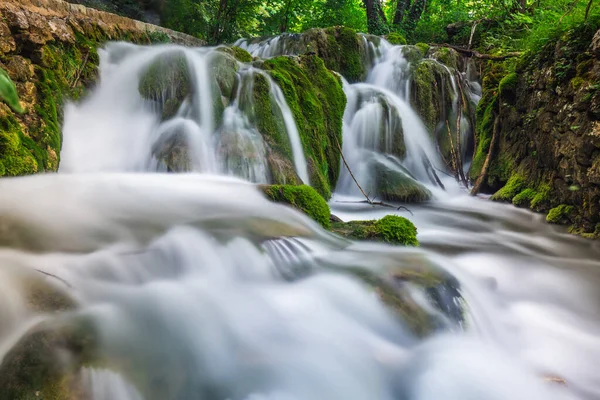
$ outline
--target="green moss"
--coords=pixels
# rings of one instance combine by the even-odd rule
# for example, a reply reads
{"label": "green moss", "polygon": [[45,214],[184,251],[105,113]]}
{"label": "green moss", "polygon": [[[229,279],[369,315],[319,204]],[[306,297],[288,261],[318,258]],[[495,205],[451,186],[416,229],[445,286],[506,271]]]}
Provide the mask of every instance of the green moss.
{"label": "green moss", "polygon": [[507,75],[499,81],[498,90],[500,95],[504,97],[510,94],[514,94],[516,90],[518,83],[518,75],[514,72]]}
{"label": "green moss", "polygon": [[39,148],[28,138],[24,136],[20,127],[15,119],[10,117],[0,118],[0,176],[14,176],[32,174],[38,172],[39,168],[39,163],[43,163],[44,156]]}
{"label": "green moss", "polygon": [[347,238],[358,240],[369,240],[409,246],[418,246],[417,234],[417,230],[410,220],[400,216],[388,215],[379,220],[364,221],[337,222],[332,224],[332,231]]}
{"label": "green moss", "polygon": [[187,62],[184,52],[178,51],[174,51],[162,55],[155,60],[142,75],[139,82],[138,89],[143,98],[160,102],[162,106],[162,118],[167,119],[171,118],[176,114],[184,100],[191,94],[191,84]]}
{"label": "green moss", "polygon": [[544,183],[544,184],[539,185],[537,189],[536,194],[531,201],[530,206],[532,210],[537,211],[541,211],[545,209],[547,210],[551,205],[551,196],[552,190],[549,184]]}
{"label": "green moss", "polygon": [[512,201],[515,196],[525,189],[527,184],[525,179],[520,175],[516,174],[511,177],[503,188],[498,191],[492,196],[492,200],[503,201]]}
{"label": "green moss", "polygon": [[386,37],[386,39],[390,44],[395,45],[406,45],[407,41],[405,37],[399,33],[395,32],[390,32]]}
{"label": "green moss", "polygon": [[577,90],[583,86],[586,82],[586,80],[580,76],[573,78],[570,83],[573,88],[573,89]]}
{"label": "green moss", "polygon": [[312,187],[305,185],[296,186],[290,185],[272,185],[270,186],[262,186],[261,188],[266,195],[271,201],[288,204],[300,210],[327,229],[330,227],[330,210],[328,205],[324,198],[319,195]]}
{"label": "green moss", "polygon": [[417,43],[415,46],[422,52],[423,56],[426,56],[428,53],[430,49],[430,47],[428,44],[424,43]]}
{"label": "green moss", "polygon": [[569,222],[569,218],[575,210],[575,207],[568,205],[563,204],[551,209],[546,218],[546,222],[554,224],[565,224]]}
{"label": "green moss", "polygon": [[366,72],[362,63],[359,37],[356,31],[350,28],[338,26],[325,29],[312,29],[307,31],[303,34],[307,43],[307,50],[310,52],[315,52],[324,62],[328,69],[338,72],[352,83],[360,81],[364,76]]}
{"label": "green moss", "polygon": [[436,60],[445,65],[451,68],[458,69],[459,57],[458,53],[454,50],[446,47],[435,48],[431,57]]}
{"label": "green moss", "polygon": [[447,70],[437,62],[427,59],[423,59],[416,67],[413,74],[412,85],[412,104],[422,118],[430,133],[433,134],[437,125],[440,121],[444,110],[448,109],[452,103],[451,95],[452,93],[451,81]]}
{"label": "green moss", "polygon": [[264,62],[263,67],[270,74],[280,87],[294,116],[307,160],[311,183],[323,197],[329,198],[331,194],[331,188],[335,186],[339,175],[340,163],[340,152],[338,146],[342,141],[342,120],[346,102],[346,98],[339,78],[325,67],[324,63],[319,57],[306,55],[296,59],[289,57],[277,57]]}
{"label": "green moss", "polygon": [[238,61],[246,63],[248,62],[252,62],[253,59],[250,53],[243,49],[237,46],[233,46],[231,47],[234,56]]}
{"label": "green moss", "polygon": [[521,207],[525,207],[529,208],[533,199],[537,196],[537,192],[534,189],[528,188],[524,190],[523,190],[512,199],[512,203],[516,206]]}

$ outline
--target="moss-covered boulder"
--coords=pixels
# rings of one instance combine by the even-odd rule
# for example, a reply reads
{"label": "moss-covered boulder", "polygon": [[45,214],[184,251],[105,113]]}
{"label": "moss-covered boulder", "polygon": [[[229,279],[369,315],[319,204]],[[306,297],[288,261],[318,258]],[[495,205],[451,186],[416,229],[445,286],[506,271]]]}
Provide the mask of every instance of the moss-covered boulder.
{"label": "moss-covered boulder", "polygon": [[411,89],[411,103],[424,122],[429,131],[433,136],[436,131],[436,128],[440,122],[445,122],[447,118],[447,112],[452,109],[452,98],[453,92],[450,72],[442,65],[434,60],[424,59],[416,67],[412,76]]}
{"label": "moss-covered boulder", "polygon": [[417,230],[410,220],[400,216],[388,215],[379,220],[367,221],[334,222],[331,227],[332,231],[346,238],[358,240],[368,240],[386,242],[392,244],[411,246],[418,246],[417,234]]}
{"label": "moss-covered boulder", "polygon": [[373,168],[375,179],[375,190],[378,196],[384,200],[389,201],[408,203],[414,203],[426,201],[430,199],[432,195],[430,191],[419,182],[411,177],[406,173],[397,168],[393,168],[387,164],[375,162]]}
{"label": "moss-covered boulder", "polygon": [[388,42],[393,45],[406,45],[407,41],[405,37],[401,34],[397,32],[392,32],[385,36],[385,37]]}
{"label": "moss-covered boulder", "polygon": [[456,50],[450,48],[444,47],[437,47],[432,49],[431,53],[429,54],[430,58],[434,59],[448,67],[455,69],[459,69],[460,63],[463,60]]}
{"label": "moss-covered boulder", "polygon": [[83,395],[79,373],[81,366],[92,364],[97,360],[96,351],[98,344],[98,339],[95,327],[91,322],[82,318],[76,318],[68,320],[57,320],[53,322],[44,322],[34,327],[21,338],[4,357],[0,366],[0,399],[29,399],[74,400],[81,399]]}
{"label": "moss-covered boulder", "polygon": [[140,78],[138,88],[141,95],[144,99],[155,101],[159,105],[162,115],[163,120],[170,119],[176,114],[184,100],[192,95],[192,90],[191,79],[187,59],[184,52],[176,50],[174,51],[162,54],[150,64]]}
{"label": "moss-covered boulder", "polygon": [[415,46],[420,50],[423,56],[423,57],[427,56],[431,47],[428,44],[424,43],[417,43]]}
{"label": "moss-covered boulder", "polygon": [[155,158],[166,168],[168,172],[176,172],[174,173],[188,172],[192,171],[192,163],[189,151],[189,142],[187,137],[184,133],[176,132],[161,138],[153,145],[152,151]]}
{"label": "moss-covered boulder", "polygon": [[330,210],[327,203],[312,187],[305,185],[294,186],[292,185],[264,185],[259,187],[270,200],[274,202],[287,204],[303,212],[320,224],[325,228],[330,228]]}
{"label": "moss-covered boulder", "polygon": [[[278,57],[266,60],[262,66],[278,84],[294,117],[307,161],[311,185],[327,200],[331,195],[331,191],[337,182],[340,165],[340,149],[342,141],[342,121],[346,103],[346,99],[341,83],[340,78],[326,68],[323,60],[313,54],[296,58],[288,57]],[[273,148],[292,159],[288,139],[278,126],[271,108],[272,104],[266,101],[266,91],[269,87],[265,87],[263,93],[256,97],[255,109],[264,117],[256,119],[263,126],[258,128]],[[259,90],[257,85],[262,84],[256,81],[254,90]],[[264,85],[269,84],[265,80]]]}
{"label": "moss-covered boulder", "polygon": [[321,58],[328,69],[338,72],[350,82],[357,82],[363,79],[366,72],[361,60],[360,43],[359,37],[356,31],[350,28],[340,26],[324,29],[311,29],[303,33],[303,40],[306,45],[306,52],[309,53],[313,52]]}

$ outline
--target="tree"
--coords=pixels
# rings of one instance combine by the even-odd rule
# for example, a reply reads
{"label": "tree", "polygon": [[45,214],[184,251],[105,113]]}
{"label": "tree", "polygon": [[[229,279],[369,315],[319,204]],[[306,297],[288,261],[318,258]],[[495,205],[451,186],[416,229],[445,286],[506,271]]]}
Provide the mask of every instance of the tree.
{"label": "tree", "polygon": [[411,0],[397,0],[396,10],[395,11],[394,15],[393,24],[398,27],[402,24],[406,10],[410,7]]}
{"label": "tree", "polygon": [[375,35],[384,35],[389,33],[389,28],[385,14],[380,0],[363,0],[366,11],[367,22],[368,32]]}

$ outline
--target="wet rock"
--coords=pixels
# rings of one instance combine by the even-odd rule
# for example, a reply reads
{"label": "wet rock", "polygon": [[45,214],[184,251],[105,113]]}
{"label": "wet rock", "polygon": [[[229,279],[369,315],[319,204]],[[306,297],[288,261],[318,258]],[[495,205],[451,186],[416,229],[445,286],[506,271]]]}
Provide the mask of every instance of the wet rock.
{"label": "wet rock", "polygon": [[431,192],[416,180],[410,177],[406,172],[399,170],[400,164],[395,168],[379,162],[374,162],[374,173],[376,184],[375,189],[378,196],[387,201],[410,203],[414,203],[426,201],[431,198]]}
{"label": "wet rock", "polygon": [[600,31],[599,29],[593,37],[589,48],[589,49],[592,54],[597,58],[600,58]]}
{"label": "wet rock", "polygon": [[163,120],[170,119],[175,115],[186,98],[191,97],[191,79],[189,73],[189,69],[186,57],[184,53],[180,51],[172,51],[174,52],[164,53],[155,60],[154,60],[140,79],[138,89],[143,98],[157,102],[161,109]]}
{"label": "wet rock", "polygon": [[379,220],[365,221],[334,222],[330,228],[333,232],[350,239],[378,241],[401,245],[414,246],[418,246],[417,233],[417,229],[408,219],[399,216],[389,215]]}
{"label": "wet rock", "polygon": [[41,323],[33,328],[22,337],[5,356],[0,367],[0,399],[46,399],[77,400],[82,398],[82,390],[79,372],[81,366],[96,362],[95,352],[98,340],[95,328],[90,322],[82,318],[74,318]]}
{"label": "wet rock", "polygon": [[174,173],[188,172],[192,171],[192,164],[189,152],[189,145],[187,136],[185,134],[178,132],[159,139],[154,145],[152,151],[154,155],[160,162],[166,166],[168,172],[176,172]]}

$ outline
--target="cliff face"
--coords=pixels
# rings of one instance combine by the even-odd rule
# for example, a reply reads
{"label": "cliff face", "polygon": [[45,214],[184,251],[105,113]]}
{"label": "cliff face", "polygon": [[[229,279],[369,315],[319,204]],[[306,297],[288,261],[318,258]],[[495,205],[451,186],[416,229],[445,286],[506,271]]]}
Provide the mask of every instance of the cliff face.
{"label": "cliff face", "polygon": [[520,60],[515,73],[504,76],[500,67],[488,66],[484,86],[484,96],[479,106],[477,135],[478,149],[471,172],[471,178],[478,176],[496,130],[497,139],[485,185],[489,192],[497,191],[493,199],[513,202],[516,206],[527,207],[540,212],[550,212],[547,221],[571,225],[571,231],[590,237],[600,237],[600,32],[597,24],[588,24],[557,37],[535,54],[527,56]]}
{"label": "cliff face", "polygon": [[22,105],[26,112],[22,115],[15,114],[4,103],[0,103],[0,176],[12,176],[45,171],[55,171],[58,167],[61,141],[62,105],[67,99],[78,99],[96,79],[99,60],[97,49],[107,40],[126,40],[137,43],[170,42],[188,45],[203,44],[195,38],[152,25],[57,0],[3,0],[0,4],[0,68],[4,69],[15,83]]}

